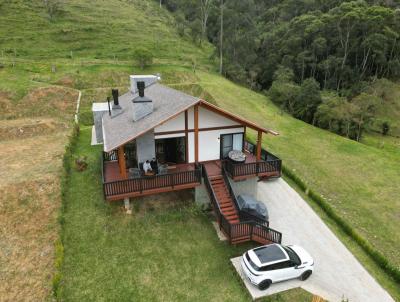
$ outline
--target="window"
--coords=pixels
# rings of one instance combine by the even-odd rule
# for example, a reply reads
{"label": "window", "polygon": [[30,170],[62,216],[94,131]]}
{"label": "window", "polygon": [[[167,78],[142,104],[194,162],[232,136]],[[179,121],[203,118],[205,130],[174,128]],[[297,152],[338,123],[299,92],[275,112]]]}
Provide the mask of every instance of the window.
{"label": "window", "polygon": [[267,266],[261,268],[260,271],[270,271],[282,269],[289,268],[291,265],[291,261],[285,261],[277,263],[271,265],[267,265]]}
{"label": "window", "polygon": [[247,260],[252,267],[255,271],[259,271],[260,269],[256,264],[251,261],[250,257],[246,251],[246,255],[245,255]]}
{"label": "window", "polygon": [[301,261],[297,254],[289,247],[283,247],[287,253],[289,257],[291,264],[291,266],[301,265]]}
{"label": "window", "polygon": [[242,151],[243,149],[243,133],[237,133],[235,134],[225,134],[221,135],[221,158],[225,159],[226,158],[228,157],[228,153],[233,150],[237,150]]}

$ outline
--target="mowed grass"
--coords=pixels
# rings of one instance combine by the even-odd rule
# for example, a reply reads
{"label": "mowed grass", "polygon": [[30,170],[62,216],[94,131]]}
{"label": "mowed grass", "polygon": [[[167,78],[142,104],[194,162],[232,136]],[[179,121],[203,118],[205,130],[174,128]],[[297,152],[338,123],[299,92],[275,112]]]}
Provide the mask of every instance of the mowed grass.
{"label": "mowed grass", "polygon": [[[314,127],[293,118],[283,113],[265,96],[246,89],[216,75],[199,72],[200,83],[220,106],[268,128],[278,131],[280,135],[276,137],[270,135],[264,136],[263,147],[280,156],[286,166],[292,169],[308,183],[310,187],[324,196],[340,215],[344,217],[360,234],[369,241],[395,265],[400,266],[400,200],[400,152],[383,149],[358,143]],[[395,296],[400,296],[398,286],[387,285],[394,288]],[[255,133],[249,132],[250,138],[255,139]]]}
{"label": "mowed grass", "polygon": [[[195,207],[192,200],[183,200],[177,196],[175,200],[156,202],[150,196],[146,201],[134,200],[134,215],[126,215],[122,209],[122,203],[112,204],[104,202],[101,183],[99,155],[102,147],[90,147],[90,128],[83,126],[74,155],[87,155],[89,166],[85,172],[72,171],[66,197],[66,210],[64,214],[63,237],[65,252],[65,260],[63,268],[62,299],[66,301],[244,301],[251,300],[229,261],[230,257],[239,256],[249,246],[244,245],[237,247],[231,246],[219,240],[208,216]],[[266,299],[265,301],[311,301],[311,295],[301,290],[295,290]],[[152,202],[153,206],[148,206],[147,202]]]}

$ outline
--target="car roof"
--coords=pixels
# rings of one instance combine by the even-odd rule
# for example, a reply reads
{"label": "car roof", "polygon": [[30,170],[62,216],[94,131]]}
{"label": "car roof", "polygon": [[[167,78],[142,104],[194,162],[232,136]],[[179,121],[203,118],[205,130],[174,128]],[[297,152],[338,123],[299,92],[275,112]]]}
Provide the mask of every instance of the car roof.
{"label": "car roof", "polygon": [[283,248],[281,245],[276,244],[272,244],[253,249],[252,251],[258,259],[257,259],[260,265],[263,266],[289,260],[289,257],[287,253]]}

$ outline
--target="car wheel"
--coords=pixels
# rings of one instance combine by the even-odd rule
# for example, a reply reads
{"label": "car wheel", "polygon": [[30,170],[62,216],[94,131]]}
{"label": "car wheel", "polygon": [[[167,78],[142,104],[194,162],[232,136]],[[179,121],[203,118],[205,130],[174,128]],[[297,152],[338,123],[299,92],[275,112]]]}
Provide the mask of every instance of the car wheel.
{"label": "car wheel", "polygon": [[263,280],[258,286],[259,289],[261,290],[265,290],[269,288],[272,282],[270,281],[272,280]]}
{"label": "car wheel", "polygon": [[312,271],[310,270],[303,272],[301,276],[300,275],[300,280],[303,281],[307,280],[311,275],[312,273]]}

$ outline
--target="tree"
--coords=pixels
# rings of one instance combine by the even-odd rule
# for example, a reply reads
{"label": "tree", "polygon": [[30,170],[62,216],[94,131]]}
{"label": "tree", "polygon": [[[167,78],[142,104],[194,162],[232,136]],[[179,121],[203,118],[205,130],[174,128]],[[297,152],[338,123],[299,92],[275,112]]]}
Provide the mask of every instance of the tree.
{"label": "tree", "polygon": [[201,25],[202,31],[202,38],[206,38],[207,28],[207,24],[211,8],[214,1],[215,0],[200,0],[201,19],[201,21],[202,27]]}
{"label": "tree", "polygon": [[134,51],[134,58],[141,69],[144,69],[144,67],[151,65],[153,61],[153,54],[148,50],[144,48],[139,48]]}
{"label": "tree", "polygon": [[295,116],[308,123],[315,124],[315,114],[319,105],[320,105],[322,101],[319,84],[316,80],[312,78],[307,78],[301,85],[299,94],[297,97],[296,103],[295,112],[294,111]]}
{"label": "tree", "polygon": [[339,96],[335,93],[331,93],[323,96],[322,98],[323,102],[319,105],[315,114],[316,124],[317,122],[319,127],[330,129],[328,130],[333,131],[340,133],[340,129],[334,129],[334,125],[336,122],[339,126],[341,124],[341,120],[343,115],[340,109],[343,104],[348,102],[346,99]]}
{"label": "tree", "polygon": [[353,117],[353,121],[357,126],[356,140],[359,141],[361,140],[362,133],[366,126],[371,122],[375,112],[376,106],[379,101],[377,97],[366,93],[362,93],[351,101],[356,107],[356,111]]}
{"label": "tree", "polygon": [[43,0],[43,4],[50,19],[53,20],[57,14],[58,14],[61,12],[64,5],[64,0]]}
{"label": "tree", "polygon": [[219,73],[222,74],[223,68],[223,26],[224,6],[224,0],[220,0],[220,31],[219,48],[220,56],[219,69]]}

